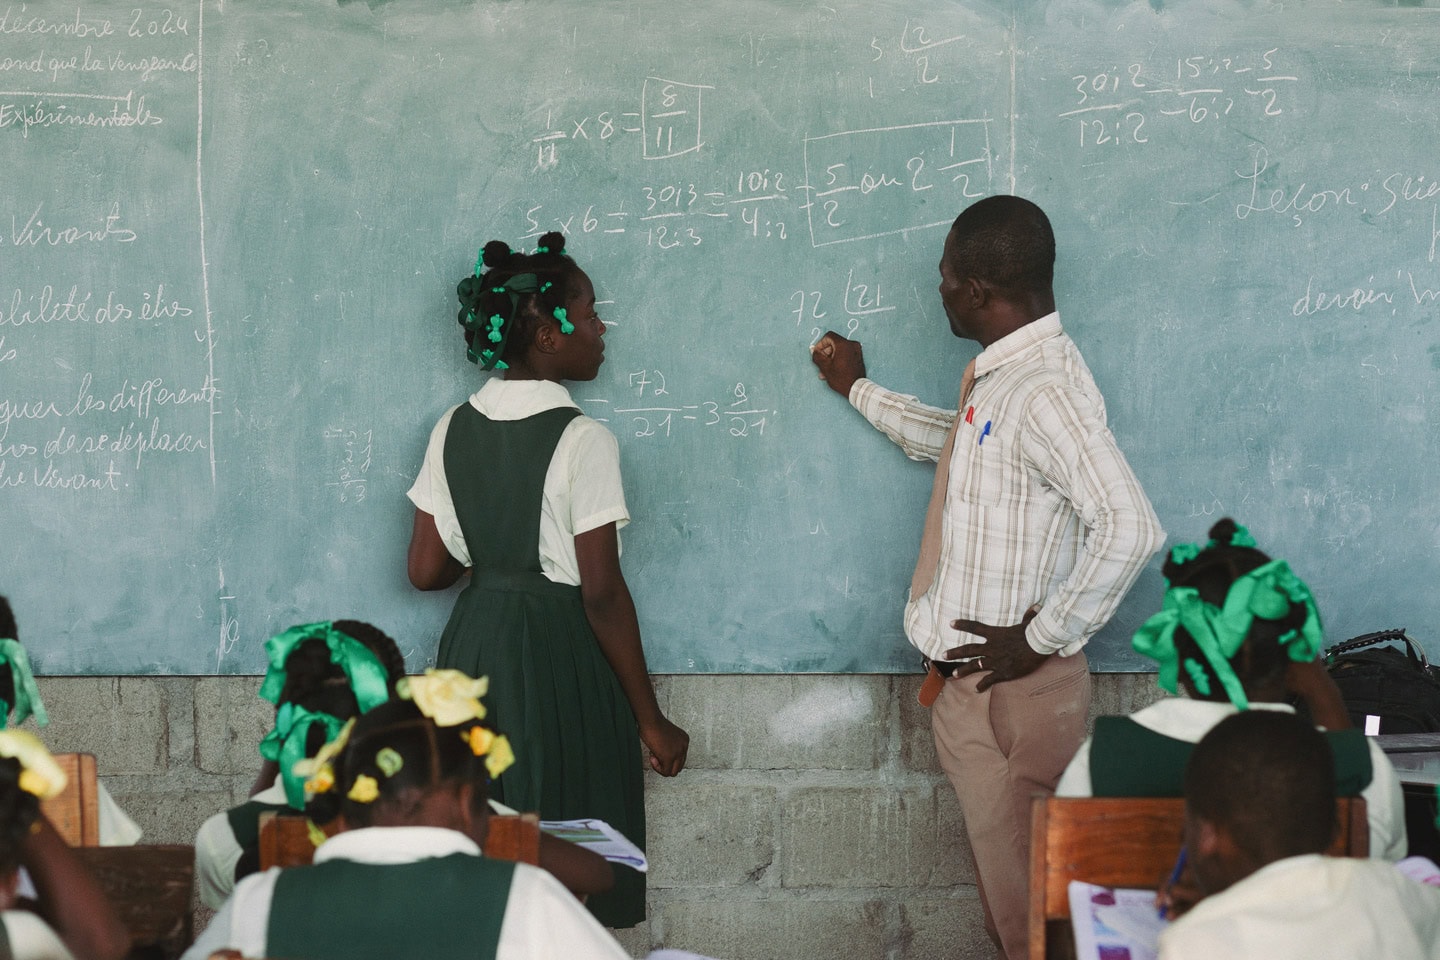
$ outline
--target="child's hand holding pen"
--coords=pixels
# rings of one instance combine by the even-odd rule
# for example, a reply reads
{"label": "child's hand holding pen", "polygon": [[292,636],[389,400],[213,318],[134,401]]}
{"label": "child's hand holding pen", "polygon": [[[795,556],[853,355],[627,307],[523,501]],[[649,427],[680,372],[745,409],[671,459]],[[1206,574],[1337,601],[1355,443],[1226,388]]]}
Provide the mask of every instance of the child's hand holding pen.
{"label": "child's hand holding pen", "polygon": [[1188,862],[1186,850],[1182,847],[1173,870],[1157,891],[1156,904],[1161,917],[1172,921],[1185,913],[1197,903],[1204,895]]}

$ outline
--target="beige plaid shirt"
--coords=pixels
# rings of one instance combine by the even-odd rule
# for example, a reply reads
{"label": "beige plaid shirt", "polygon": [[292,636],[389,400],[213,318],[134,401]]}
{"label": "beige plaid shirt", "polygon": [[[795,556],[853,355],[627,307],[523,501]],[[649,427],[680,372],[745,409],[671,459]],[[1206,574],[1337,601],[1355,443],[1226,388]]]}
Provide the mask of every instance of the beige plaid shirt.
{"label": "beige plaid shirt", "polygon": [[[906,604],[904,622],[908,639],[927,656],[941,659],[949,648],[981,639],[952,629],[949,622],[960,617],[997,625],[1017,624],[1033,604],[1042,608],[1027,630],[1027,640],[1038,653],[1072,655],[1109,619],[1147,561],[1163,545],[1164,533],[1149,501],[1106,424],[1104,402],[1075,344],[1063,331],[1054,312],[993,343],[977,357],[975,382],[954,445],[944,509],[939,566],[930,590]],[[915,460],[937,461],[957,412],[928,406],[862,378],[850,390],[850,404]]]}

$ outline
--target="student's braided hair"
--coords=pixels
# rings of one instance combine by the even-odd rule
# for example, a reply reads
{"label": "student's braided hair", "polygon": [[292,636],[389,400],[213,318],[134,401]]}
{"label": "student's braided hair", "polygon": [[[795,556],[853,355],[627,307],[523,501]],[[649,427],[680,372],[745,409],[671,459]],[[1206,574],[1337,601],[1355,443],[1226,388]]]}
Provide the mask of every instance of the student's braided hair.
{"label": "student's braided hair", "polygon": [[23,769],[19,759],[0,757],[0,876],[7,876],[20,866],[22,844],[30,829],[38,817],[40,808],[38,797],[20,788],[19,779]]}
{"label": "student's braided hair", "polygon": [[[300,643],[285,661],[286,678],[278,704],[292,703],[317,713],[325,713],[343,721],[360,713],[358,702],[344,670],[332,660],[331,652],[323,639],[313,638]],[[362,621],[342,620],[333,622],[333,627],[360,642],[373,653],[387,673],[390,692],[393,697],[395,685],[405,673],[403,656],[394,640],[374,625]],[[313,727],[306,743],[306,755],[312,755],[326,742],[322,729]]]}
{"label": "student's braided hair", "polygon": [[557,231],[542,235],[534,252],[513,251],[504,241],[492,240],[483,247],[473,275],[463,278],[456,287],[460,306],[457,319],[464,330],[468,358],[485,370],[506,369],[512,363],[523,359],[533,343],[538,329],[545,321],[559,321],[562,334],[574,330],[564,315],[564,307],[578,291],[579,268],[565,252],[565,237]]}
{"label": "student's braided hair", "polygon": [[[357,720],[345,746],[333,762],[333,788],[315,794],[306,804],[306,813],[316,824],[327,824],[343,813],[348,827],[364,827],[375,821],[382,812],[403,823],[408,820],[428,792],[443,785],[473,784],[476,815],[486,804],[488,772],[483,757],[476,755],[469,742],[470,730],[483,726],[476,719],[454,726],[439,726],[409,700],[395,700],[375,708]],[[376,793],[368,800],[355,799],[356,783],[363,778],[373,783]]]}
{"label": "student's braided hair", "polygon": [[404,677],[404,660],[394,640],[371,624],[349,620],[300,625],[266,642],[272,663],[259,695],[276,703],[276,725],[260,743],[260,756],[278,763],[288,802],[297,809],[303,807],[303,778],[295,776],[293,765],[301,759],[314,756],[347,720],[395,695],[397,683]]}
{"label": "student's braided hair", "polygon": [[[1184,544],[1173,549],[1161,569],[1168,583],[1165,608],[1142,627],[1133,640],[1136,649],[1161,661],[1161,685],[1172,691],[1182,667],[1189,688],[1204,699],[1230,701],[1243,708],[1249,704],[1242,690],[1280,681],[1290,660],[1306,660],[1314,658],[1320,641],[1320,621],[1308,588],[1292,574],[1284,561],[1275,561],[1258,549],[1248,531],[1226,517],[1210,528],[1210,541],[1202,547]],[[1202,643],[1194,634],[1195,628],[1209,634]]]}

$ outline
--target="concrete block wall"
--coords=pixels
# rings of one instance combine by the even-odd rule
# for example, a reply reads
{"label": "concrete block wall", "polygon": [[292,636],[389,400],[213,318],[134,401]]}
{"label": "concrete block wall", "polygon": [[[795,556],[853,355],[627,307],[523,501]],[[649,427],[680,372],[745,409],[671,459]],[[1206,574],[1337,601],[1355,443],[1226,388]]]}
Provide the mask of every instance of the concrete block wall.
{"label": "concrete block wall", "polygon": [[[692,737],[687,769],[674,780],[647,774],[650,920],[618,936],[636,957],[662,946],[691,950],[727,960],[808,960],[841,956],[890,960],[987,960],[995,956],[983,929],[971,858],[956,797],[937,766],[926,711],[915,702],[919,676],[805,675],[797,676],[657,676],[661,705]],[[259,764],[256,746],[272,721],[272,707],[258,699],[256,677],[110,678],[42,678],[39,684],[53,723],[42,734],[53,750],[93,752],[106,785],[145,832],[145,843],[189,843],[204,818],[246,798]],[[1129,713],[1161,696],[1150,674],[1100,674],[1095,677],[1094,713]]]}

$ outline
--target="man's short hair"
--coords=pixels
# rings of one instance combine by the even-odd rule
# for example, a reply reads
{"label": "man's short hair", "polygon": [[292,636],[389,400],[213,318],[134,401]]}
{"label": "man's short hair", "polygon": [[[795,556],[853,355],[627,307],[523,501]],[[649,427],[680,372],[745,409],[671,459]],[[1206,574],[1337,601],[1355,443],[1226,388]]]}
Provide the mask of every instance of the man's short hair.
{"label": "man's short hair", "polygon": [[1251,709],[1227,718],[1209,731],[1193,751],[1184,774],[1184,794],[1190,815],[1227,830],[1239,849],[1262,863],[1304,854],[1324,852],[1330,845],[1335,827],[1334,760],[1328,743],[1321,733],[1292,713]]}
{"label": "man's short hair", "polygon": [[1052,289],[1056,248],[1053,230],[1045,213],[1033,202],[1015,196],[999,195],[982,199],[963,211],[952,224],[951,266],[960,278],[975,277],[1011,293],[1048,293]]}

